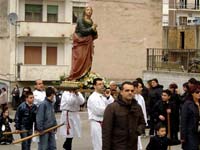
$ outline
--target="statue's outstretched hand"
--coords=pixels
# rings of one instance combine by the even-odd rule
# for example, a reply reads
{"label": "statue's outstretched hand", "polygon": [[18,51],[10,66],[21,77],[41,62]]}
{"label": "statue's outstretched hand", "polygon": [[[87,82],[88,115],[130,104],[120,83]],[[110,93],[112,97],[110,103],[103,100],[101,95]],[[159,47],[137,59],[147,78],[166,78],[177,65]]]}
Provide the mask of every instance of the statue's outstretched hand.
{"label": "statue's outstretched hand", "polygon": [[95,32],[98,25],[97,24],[93,24],[92,28]]}

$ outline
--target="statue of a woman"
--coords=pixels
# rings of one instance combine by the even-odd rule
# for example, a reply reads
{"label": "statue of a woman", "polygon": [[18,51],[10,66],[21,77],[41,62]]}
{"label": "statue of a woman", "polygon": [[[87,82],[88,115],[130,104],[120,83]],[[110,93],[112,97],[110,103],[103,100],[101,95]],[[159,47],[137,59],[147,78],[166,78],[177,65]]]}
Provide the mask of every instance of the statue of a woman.
{"label": "statue of a woman", "polygon": [[69,77],[66,79],[70,80],[74,80],[79,79],[85,75],[86,73],[90,71],[92,64],[92,60],[94,49],[93,42],[96,38],[97,40],[97,24],[93,23],[92,19],[91,18],[93,11],[91,7],[86,7],[83,13],[83,16],[77,20],[77,25],[75,31],[75,32],[73,35],[73,39],[72,58],[72,65]]}

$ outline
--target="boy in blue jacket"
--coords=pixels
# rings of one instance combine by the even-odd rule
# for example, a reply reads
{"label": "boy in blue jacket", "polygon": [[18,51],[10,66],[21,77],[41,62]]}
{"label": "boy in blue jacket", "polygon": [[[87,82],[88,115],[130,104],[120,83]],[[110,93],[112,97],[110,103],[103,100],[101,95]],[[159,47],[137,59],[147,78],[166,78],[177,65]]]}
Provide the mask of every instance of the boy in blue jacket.
{"label": "boy in blue jacket", "polygon": [[[26,98],[25,102],[21,103],[17,109],[15,116],[15,123],[16,131],[19,131],[28,130],[28,132],[22,133],[20,134],[21,138],[24,138],[28,136],[32,135],[33,131],[33,124],[35,123],[36,119],[36,113],[37,107],[34,103],[33,105],[34,97],[32,92],[27,92],[25,96]],[[27,140],[22,142],[22,150],[30,150],[31,148],[31,139]]]}

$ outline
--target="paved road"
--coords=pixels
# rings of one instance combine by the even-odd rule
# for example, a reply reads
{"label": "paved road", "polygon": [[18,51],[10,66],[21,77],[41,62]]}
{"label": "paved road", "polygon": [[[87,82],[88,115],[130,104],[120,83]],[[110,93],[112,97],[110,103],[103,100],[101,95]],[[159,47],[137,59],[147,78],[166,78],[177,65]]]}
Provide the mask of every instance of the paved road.
{"label": "paved road", "polygon": [[[82,138],[78,139],[79,138],[75,138],[73,141],[73,150],[92,150],[92,147],[90,133],[90,128],[89,123],[87,117],[87,112],[80,112],[82,123]],[[19,144],[15,144],[17,145],[0,145],[0,150],[21,150],[21,145]],[[63,150],[62,145],[64,141],[64,139],[58,135],[57,144],[57,146],[58,150]],[[149,137],[145,137],[147,138],[142,138],[143,147],[147,147],[146,146],[149,140]],[[181,150],[180,146],[174,146],[170,148],[172,149],[170,150]],[[31,147],[32,150],[37,150],[37,144],[35,143],[33,143]],[[15,112],[15,111],[10,111],[10,114],[13,119]],[[59,114],[56,114],[57,119],[59,122],[60,113],[58,113]],[[20,137],[17,135],[15,135],[14,138],[17,139]],[[12,129],[14,129],[13,125],[12,124]]]}

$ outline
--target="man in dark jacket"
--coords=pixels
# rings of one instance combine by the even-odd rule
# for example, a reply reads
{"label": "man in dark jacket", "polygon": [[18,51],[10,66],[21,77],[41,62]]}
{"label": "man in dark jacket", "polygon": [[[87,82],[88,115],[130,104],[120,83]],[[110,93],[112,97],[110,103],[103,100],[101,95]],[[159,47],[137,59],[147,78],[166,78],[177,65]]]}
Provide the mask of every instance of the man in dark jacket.
{"label": "man in dark jacket", "polygon": [[[54,111],[53,100],[54,102],[55,91],[52,87],[48,87],[46,90],[46,97],[44,101],[39,105],[38,110],[36,116],[37,130],[41,133],[45,130],[52,127],[57,125],[56,119]],[[39,140],[38,146],[38,150],[56,150],[55,132],[56,131],[50,131],[50,132],[40,135]]]}
{"label": "man in dark jacket", "polygon": [[141,107],[139,105],[135,99],[133,99],[134,93],[134,88],[131,82],[124,82],[121,87],[120,94],[118,98],[115,102],[108,105],[104,113],[104,117],[103,121],[102,130],[103,145],[102,150],[137,150],[137,142],[138,136],[144,133],[145,125],[145,123]]}
{"label": "man in dark jacket", "polygon": [[[34,97],[32,92],[27,92],[25,96],[26,96],[26,101],[20,104],[18,108],[17,109],[15,117],[15,123],[16,131],[21,130],[28,130],[28,132],[20,134],[21,138],[23,138],[32,135],[33,124],[36,120],[36,113],[37,107],[34,103],[33,105]],[[22,150],[30,150],[31,148],[31,139],[22,142]]]}
{"label": "man in dark jacket", "polygon": [[149,92],[149,106],[150,108],[148,114],[149,112],[150,117],[149,126],[150,126],[150,130],[149,134],[152,135],[154,135],[154,119],[152,115],[152,109],[157,102],[161,100],[161,96],[163,88],[163,86],[159,84],[158,80],[155,78],[151,80],[151,86],[152,86]]}

